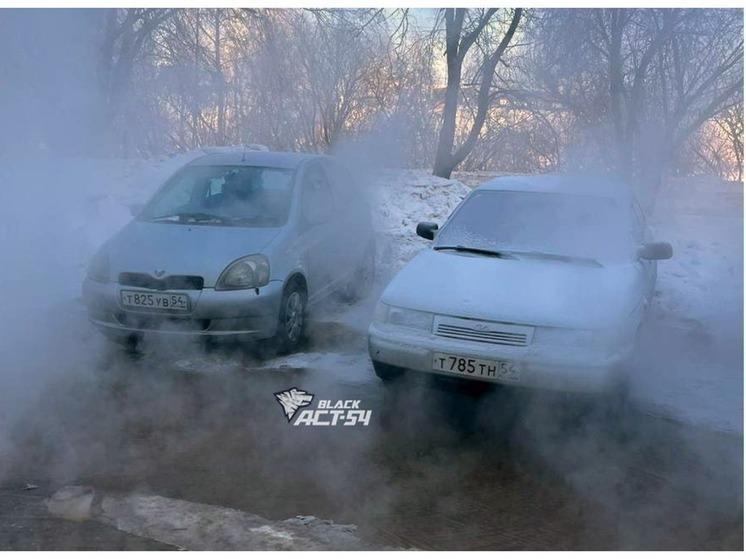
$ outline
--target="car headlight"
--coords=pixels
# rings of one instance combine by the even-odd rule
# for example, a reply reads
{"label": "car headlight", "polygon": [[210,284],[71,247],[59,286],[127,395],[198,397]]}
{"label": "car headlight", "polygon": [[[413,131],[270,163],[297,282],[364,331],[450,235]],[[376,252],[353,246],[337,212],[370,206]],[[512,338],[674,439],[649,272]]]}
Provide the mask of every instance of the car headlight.
{"label": "car headlight", "polygon": [[90,263],[87,272],[87,276],[90,280],[103,283],[106,283],[110,281],[110,261],[108,252],[104,250],[101,250],[95,254]]}
{"label": "car headlight", "polygon": [[229,264],[219,277],[215,287],[216,290],[231,290],[259,288],[268,284],[270,275],[269,262],[265,255],[256,254],[243,257]]}
{"label": "car headlight", "polygon": [[383,304],[379,303],[374,314],[374,320],[385,323],[416,329],[430,331],[432,328],[433,318],[433,314],[426,312]]}

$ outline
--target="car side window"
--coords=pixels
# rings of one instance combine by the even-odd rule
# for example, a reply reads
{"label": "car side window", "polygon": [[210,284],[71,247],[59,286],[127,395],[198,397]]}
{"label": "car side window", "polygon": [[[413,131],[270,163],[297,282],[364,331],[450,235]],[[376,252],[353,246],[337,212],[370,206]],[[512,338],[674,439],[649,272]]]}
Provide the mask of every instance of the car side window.
{"label": "car side window", "polygon": [[303,214],[309,223],[313,224],[317,224],[329,221],[333,214],[334,210],[334,201],[330,189],[327,178],[320,166],[316,165],[312,165],[307,168],[304,174],[303,186],[302,207]]}

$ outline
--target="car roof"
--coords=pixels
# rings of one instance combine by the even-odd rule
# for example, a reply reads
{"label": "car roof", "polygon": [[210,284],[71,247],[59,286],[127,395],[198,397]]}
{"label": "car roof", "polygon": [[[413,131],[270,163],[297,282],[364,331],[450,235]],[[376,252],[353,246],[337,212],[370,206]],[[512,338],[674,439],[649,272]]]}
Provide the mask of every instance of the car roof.
{"label": "car roof", "polygon": [[205,149],[205,155],[198,157],[190,162],[187,166],[224,165],[273,167],[277,168],[294,169],[304,162],[313,159],[320,159],[325,157],[320,155],[307,153],[265,151],[238,146],[234,147],[216,148]]}
{"label": "car roof", "polygon": [[547,174],[543,175],[518,175],[497,177],[482,184],[475,190],[480,191],[518,191],[597,196],[623,201],[631,201],[635,198],[632,188],[627,184],[617,178],[603,175],[559,174]]}

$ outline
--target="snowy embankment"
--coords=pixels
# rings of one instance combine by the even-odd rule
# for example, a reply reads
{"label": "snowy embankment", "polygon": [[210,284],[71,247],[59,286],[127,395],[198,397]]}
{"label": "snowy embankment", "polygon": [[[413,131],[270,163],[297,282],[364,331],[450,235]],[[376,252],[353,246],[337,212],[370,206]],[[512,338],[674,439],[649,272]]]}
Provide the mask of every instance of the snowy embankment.
{"label": "snowy embankment", "polygon": [[441,225],[464,197],[472,190],[459,181],[439,178],[421,170],[392,170],[384,172],[374,186],[374,224],[379,234],[379,265],[385,270],[395,273],[420,250],[429,246],[429,242],[415,235],[416,224],[423,221],[435,222]]}
{"label": "snowy embankment", "polygon": [[181,500],[154,495],[138,494],[121,495],[97,492],[91,487],[69,486],[59,489],[47,502],[48,511],[54,516],[68,520],[81,521],[92,519],[131,534],[168,544],[183,550],[252,550],[257,551],[361,550],[367,546],[356,536],[357,526],[343,525],[311,516],[301,516],[279,521],[272,521],[253,514],[230,508]]}
{"label": "snowy embankment", "polygon": [[657,291],[651,311],[651,322],[646,339],[642,339],[642,364],[633,372],[631,387],[633,397],[654,412],[719,429],[743,433],[743,184],[723,181],[710,177],[670,180],[658,194],[650,224],[656,239],[671,242],[674,249],[673,259],[659,263]]}

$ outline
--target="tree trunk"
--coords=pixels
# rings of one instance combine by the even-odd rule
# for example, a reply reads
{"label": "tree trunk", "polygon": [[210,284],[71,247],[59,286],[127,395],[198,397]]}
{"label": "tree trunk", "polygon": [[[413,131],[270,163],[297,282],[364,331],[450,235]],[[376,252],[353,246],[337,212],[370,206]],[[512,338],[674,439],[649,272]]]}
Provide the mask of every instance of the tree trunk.
{"label": "tree trunk", "polygon": [[458,106],[458,99],[460,94],[462,58],[459,52],[459,45],[464,18],[466,13],[465,9],[445,9],[446,31],[446,46],[447,80],[443,111],[442,123],[439,133],[433,174],[445,178],[449,178],[453,169],[452,155]]}
{"label": "tree trunk", "polygon": [[226,142],[226,126],[225,107],[226,103],[225,94],[225,77],[222,69],[221,42],[221,16],[219,10],[215,12],[214,27],[215,67],[216,65],[218,105],[217,110],[217,132],[216,145],[224,145]]}
{"label": "tree trunk", "polygon": [[452,150],[455,138],[456,119],[458,107],[458,99],[460,92],[461,70],[461,63],[457,60],[449,58],[448,63],[448,79],[444,104],[442,125],[439,134],[433,175],[449,179],[454,168]]}
{"label": "tree trunk", "polygon": [[509,27],[499,45],[486,59],[483,66],[477,104],[477,112],[466,140],[454,153],[454,147],[459,98],[461,87],[461,74],[463,61],[469,49],[489,22],[496,9],[491,9],[484,13],[478,25],[462,38],[461,35],[466,9],[446,9],[446,24],[447,83],[444,103],[442,124],[439,133],[433,175],[448,179],[457,165],[461,163],[472,150],[480,134],[491,104],[490,90],[496,67],[513,37],[521,18],[522,10],[516,7]]}

